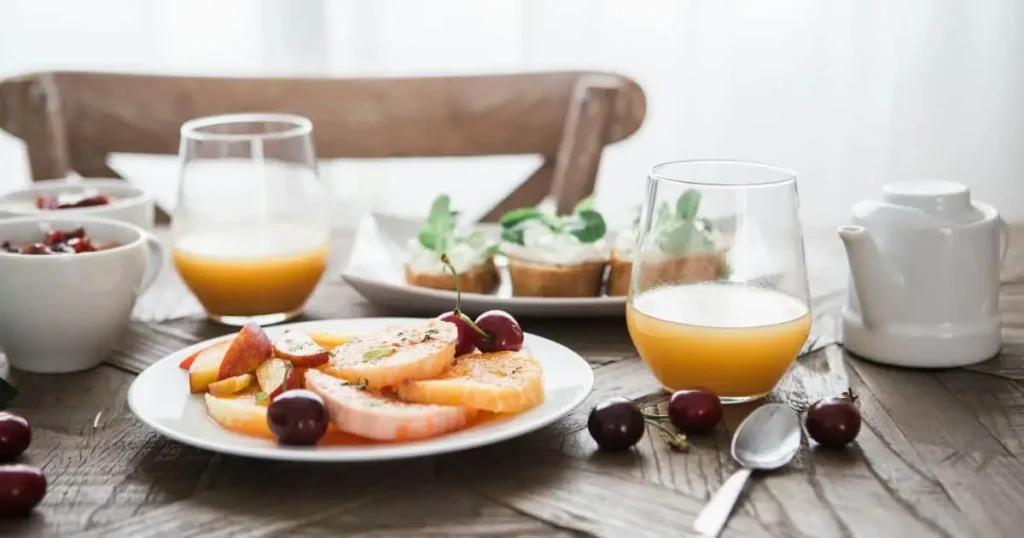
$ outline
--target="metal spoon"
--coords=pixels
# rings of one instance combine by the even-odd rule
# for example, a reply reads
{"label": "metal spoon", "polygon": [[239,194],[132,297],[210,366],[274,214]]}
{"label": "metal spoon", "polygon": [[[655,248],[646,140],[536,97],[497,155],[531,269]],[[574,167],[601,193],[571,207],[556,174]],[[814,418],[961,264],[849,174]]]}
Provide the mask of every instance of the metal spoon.
{"label": "metal spoon", "polygon": [[790,407],[782,404],[766,404],[753,412],[741,423],[733,439],[731,448],[732,456],[743,468],[735,472],[720,488],[698,516],[693,525],[694,530],[704,536],[717,537],[722,530],[736,502],[753,470],[774,470],[787,464],[799,450],[801,443],[801,429],[798,416]]}

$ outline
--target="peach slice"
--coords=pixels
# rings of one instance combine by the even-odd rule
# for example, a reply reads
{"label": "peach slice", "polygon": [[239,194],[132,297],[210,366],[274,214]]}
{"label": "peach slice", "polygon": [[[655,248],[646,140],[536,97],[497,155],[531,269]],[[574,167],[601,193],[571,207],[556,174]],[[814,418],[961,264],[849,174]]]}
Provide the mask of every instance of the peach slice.
{"label": "peach slice", "polygon": [[287,361],[279,358],[274,358],[260,364],[256,371],[256,377],[261,391],[267,394],[269,400],[273,400],[278,395],[286,390],[302,388],[303,384],[304,369],[295,367]]}
{"label": "peach slice", "polygon": [[252,374],[244,374],[242,375],[233,377],[211,383],[208,387],[209,393],[218,396],[227,396],[241,391],[250,386],[254,379]]}
{"label": "peach slice", "polygon": [[179,368],[188,371],[195,360],[198,356],[205,348],[197,351],[187,357],[179,363]]}
{"label": "peach slice", "polygon": [[228,341],[215,344],[203,349],[197,353],[188,368],[190,391],[196,393],[206,391],[209,385],[217,381],[225,355],[232,342]]}
{"label": "peach slice", "polygon": [[329,350],[335,347],[343,345],[353,340],[355,336],[323,332],[314,331],[303,333],[317,344],[322,347]]}
{"label": "peach slice", "polygon": [[225,354],[219,370],[218,379],[221,380],[252,372],[263,362],[273,357],[273,347],[269,339],[260,326],[254,323],[249,323],[243,327],[232,341],[230,346]]}
{"label": "peach slice", "polygon": [[317,343],[309,335],[302,333],[289,333],[274,343],[274,351],[277,357],[291,361],[294,366],[306,368],[319,366],[327,363],[329,359],[329,351]]}
{"label": "peach slice", "polygon": [[254,394],[249,394],[233,397],[218,397],[212,394],[206,394],[205,398],[208,416],[224,428],[238,433],[272,439],[274,438],[267,424],[267,406],[258,404]]}

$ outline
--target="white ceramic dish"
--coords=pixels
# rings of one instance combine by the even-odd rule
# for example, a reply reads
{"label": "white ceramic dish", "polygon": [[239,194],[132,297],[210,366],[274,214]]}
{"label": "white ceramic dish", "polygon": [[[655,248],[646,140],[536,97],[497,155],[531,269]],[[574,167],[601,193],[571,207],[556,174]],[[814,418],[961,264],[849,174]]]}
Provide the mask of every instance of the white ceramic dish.
{"label": "white ceramic dish", "polygon": [[[27,216],[50,215],[68,218],[83,216],[104,217],[131,223],[145,230],[151,230],[154,222],[154,202],[152,197],[142,190],[122,180],[114,179],[74,179],[70,180],[48,180],[36,182],[25,188],[0,196],[0,218]],[[79,193],[85,190],[95,190],[112,198],[111,203],[107,205],[46,211],[39,210],[35,204],[37,196],[44,194]]]}
{"label": "white ceramic dish", "polygon": [[[362,446],[284,447],[272,441],[233,433],[221,427],[207,417],[203,394],[189,394],[187,373],[178,367],[180,361],[203,346],[235,337],[230,335],[196,344],[165,357],[147,369],[135,379],[128,392],[128,404],[137,417],[163,435],[189,445],[221,453],[274,460],[347,462],[391,460],[448,453],[491,444],[516,437],[546,426],[565,416],[582,402],[591,391],[594,379],[590,366],[578,354],[555,342],[527,333],[524,344],[542,364],[545,380],[545,400],[542,405],[520,414],[474,426],[448,435],[422,441]],[[389,325],[418,322],[423,320],[411,318],[367,318],[363,319],[317,321],[281,325],[264,329],[272,340],[287,331],[320,331],[353,334],[379,329]]]}
{"label": "white ceramic dish", "polygon": [[[350,259],[342,274],[343,279],[369,301],[405,313],[432,314],[453,308],[456,296],[454,292],[411,286],[405,283],[403,269],[405,257],[405,246],[410,238],[414,238],[421,223],[415,220],[372,213],[360,222]],[[625,315],[625,297],[557,298],[529,297],[513,297],[503,257],[499,257],[496,261],[502,274],[502,285],[495,294],[482,294],[464,293],[462,297],[463,310],[473,316],[491,309],[505,310],[514,316],[557,317],[620,317]],[[496,225],[483,225],[479,228],[496,238],[500,232]]]}
{"label": "white ceramic dish", "polygon": [[8,240],[18,244],[40,241],[48,229],[67,230],[80,226],[96,241],[112,241],[121,245],[105,250],[78,254],[32,255],[0,252],[0,348],[14,368],[39,373],[65,373],[91,368],[103,361],[127,328],[137,299],[156,279],[162,266],[163,253],[159,241],[148,232],[128,223],[97,217],[67,216],[60,214],[4,219],[0,219],[0,241]]}

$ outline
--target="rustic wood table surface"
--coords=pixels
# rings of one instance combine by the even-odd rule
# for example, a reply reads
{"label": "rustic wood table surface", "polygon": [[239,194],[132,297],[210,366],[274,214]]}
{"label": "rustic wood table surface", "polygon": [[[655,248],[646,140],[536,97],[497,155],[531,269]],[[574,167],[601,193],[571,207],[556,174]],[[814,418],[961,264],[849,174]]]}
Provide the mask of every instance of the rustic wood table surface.
{"label": "rustic wood table surface", "polygon": [[[7,536],[439,536],[574,536],[651,537],[683,536],[708,498],[736,468],[728,453],[731,434],[753,405],[728,407],[724,423],[712,434],[693,438],[689,453],[674,452],[652,431],[631,452],[611,455],[597,451],[585,428],[587,413],[596,402],[616,394],[655,404],[666,398],[637,357],[622,320],[521,320],[526,330],[562,342],[582,354],[593,366],[597,384],[587,402],[565,419],[537,433],[489,447],[437,457],[373,464],[290,464],[219,455],[165,439],[136,420],[124,401],[135,371],[183,346],[232,331],[204,320],[169,266],[157,285],[141,299],[129,334],[105,366],[73,375],[34,375],[5,369],[1,373],[21,391],[13,406],[31,421],[35,438],[23,460],[42,468],[49,481],[48,495],[28,520],[0,521],[0,535]],[[807,249],[820,349],[800,358],[770,398],[802,409],[820,397],[837,395],[851,386],[859,395],[865,422],[855,446],[832,452],[806,446],[786,469],[753,477],[724,536],[903,537],[1021,536],[1024,531],[1024,305],[1024,227],[1017,227],[1003,279],[1004,350],[1001,356],[968,370],[914,371],[885,367],[847,356],[838,345],[828,345],[846,274],[846,260],[833,230],[808,233]],[[398,314],[374,308],[341,281],[336,272],[349,247],[347,236],[337,236],[333,268],[309,303],[306,319]]]}

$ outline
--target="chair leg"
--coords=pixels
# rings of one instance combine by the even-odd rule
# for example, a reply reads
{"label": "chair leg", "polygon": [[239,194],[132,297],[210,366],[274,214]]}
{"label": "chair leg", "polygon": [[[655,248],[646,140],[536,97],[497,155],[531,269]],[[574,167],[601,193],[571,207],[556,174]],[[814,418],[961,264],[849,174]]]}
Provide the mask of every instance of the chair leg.
{"label": "chair leg", "polygon": [[614,78],[598,75],[583,77],[577,84],[567,118],[555,162],[551,193],[559,214],[569,213],[578,202],[593,193],[603,149],[607,141],[608,126],[613,116],[616,96],[619,86]]}

